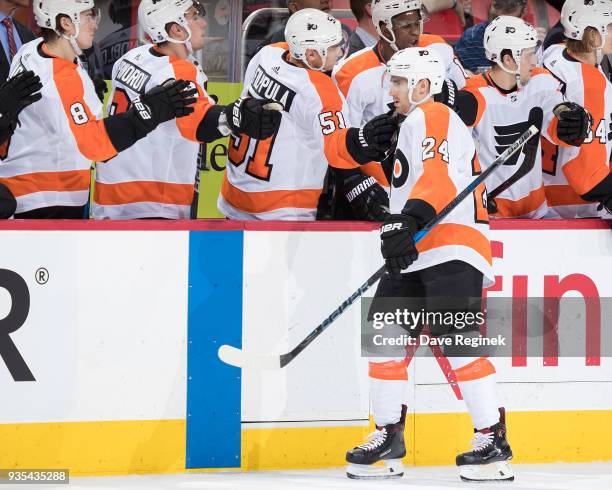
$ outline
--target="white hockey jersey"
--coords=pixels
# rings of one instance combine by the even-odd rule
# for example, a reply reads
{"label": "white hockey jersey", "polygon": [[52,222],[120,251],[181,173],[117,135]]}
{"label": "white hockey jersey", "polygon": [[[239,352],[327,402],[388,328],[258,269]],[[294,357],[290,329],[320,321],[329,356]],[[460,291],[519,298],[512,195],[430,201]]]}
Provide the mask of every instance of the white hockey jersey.
{"label": "white hockey jersey", "polygon": [[[401,127],[394,162],[390,199],[390,213],[401,213],[409,200],[421,200],[426,202],[438,213],[481,172],[480,166],[473,141],[469,130],[456,113],[443,104],[429,101],[418,106],[410,112]],[[489,229],[485,185],[481,184],[477,187],[472,196],[465,199],[443,220],[416,245],[419,252],[418,260],[409,266],[406,272],[416,271],[453,260],[460,260],[470,264],[484,274],[484,288],[493,284],[492,258],[489,237]]]}
{"label": "white hockey jersey", "polygon": [[598,203],[588,202],[579,197],[587,193],[610,174],[610,158],[612,147],[612,85],[599,67],[582,63],[572,58],[565,49],[565,44],[550,46],[544,53],[542,61],[545,68],[565,84],[565,99],[581,105],[593,116],[593,129],[580,148],[559,148],[556,153],[554,148],[544,148],[544,180],[546,196],[550,207],[555,211],[553,215],[565,218],[581,218],[603,216],[597,209]]}
{"label": "white hockey jersey", "polygon": [[97,219],[132,219],[145,218],[188,219],[193,198],[199,146],[196,136],[198,125],[207,111],[214,103],[204,91],[205,75],[193,62],[163,55],[152,45],[144,45],[131,50],[119,59],[113,67],[112,90],[108,104],[108,111],[110,115],[126,111],[134,98],[170,79],[180,79],[189,80],[198,88],[199,96],[190,115],[162,123],[144,138],[109,161],[97,166],[92,216]]}
{"label": "white hockey jersey", "polygon": [[[488,168],[497,157],[534,123],[541,129],[541,134],[554,145],[568,146],[557,138],[556,133],[557,118],[553,114],[553,108],[564,100],[559,82],[544,68],[533,68],[531,80],[519,90],[504,91],[495,85],[488,72],[468,79],[465,90],[474,96],[477,107],[474,122],[469,121],[468,126],[472,127],[473,137],[478,143],[478,153],[480,162],[484,169]],[[543,218],[548,212],[543,184],[541,151],[538,145],[532,170],[495,198],[499,217],[534,218]],[[514,175],[524,162],[525,152],[517,152],[503,165],[496,170],[486,181],[487,191],[491,192]]]}
{"label": "white hockey jersey", "polygon": [[288,47],[286,43],[278,43],[264,47],[249,63],[245,76],[243,96],[274,99],[284,106],[283,116],[278,132],[266,140],[256,140],[243,135],[231,135],[228,150],[228,163],[218,202],[218,209],[228,217],[234,219],[297,220],[314,220],[328,165],[340,168],[354,168],[358,166],[346,148],[346,108],[344,99],[330,77],[321,72],[294,66],[287,61]]}
{"label": "white hockey jersey", "polygon": [[[374,117],[389,111],[388,104],[394,101],[389,94],[390,80],[386,72],[386,65],[378,50],[378,44],[373,47],[367,47],[355,53],[338,64],[333,70],[332,77],[347,100],[348,108],[348,121],[353,128],[362,126]],[[446,77],[452,79],[460,89],[465,85],[465,73],[459,62],[454,56],[452,47],[446,43],[442,37],[430,34],[421,34],[417,47],[431,48],[437,53],[446,65]]]}
{"label": "white hockey jersey", "polygon": [[19,115],[20,123],[11,138],[0,147],[0,181],[9,187],[17,201],[16,214],[36,209],[57,206],[83,206],[88,202],[90,183],[90,169],[92,160],[106,160],[117,154],[110,140],[102,119],[102,105],[95,91],[93,83],[79,63],[54,57],[46,48],[41,37],[22,46],[13,59],[10,72],[11,77],[24,70],[31,70],[40,77],[42,85],[41,100],[25,108]]}

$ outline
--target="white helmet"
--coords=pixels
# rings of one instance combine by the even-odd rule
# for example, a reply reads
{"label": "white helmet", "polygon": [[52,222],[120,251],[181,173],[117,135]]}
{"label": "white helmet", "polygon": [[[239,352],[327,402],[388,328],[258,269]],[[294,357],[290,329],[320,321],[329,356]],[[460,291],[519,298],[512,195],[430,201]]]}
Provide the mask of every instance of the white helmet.
{"label": "white helmet", "polygon": [[[331,47],[344,42],[341,25],[339,21],[329,14],[319,10],[310,8],[306,8],[296,12],[289,18],[284,31],[286,41],[289,46],[289,50],[293,58],[297,59],[305,63],[308,68],[321,71],[325,64],[327,56],[327,50]],[[314,68],[309,64],[305,55],[308,49],[313,49],[321,56],[323,63],[320,68]]]}
{"label": "white helmet", "polygon": [[[85,11],[95,8],[93,0],[35,0],[33,6],[33,11],[37,25],[43,28],[51,29],[64,38],[68,40],[75,51],[77,55],[81,55],[82,51],[75,41],[80,31],[80,14]],[[68,16],[72,21],[75,27],[75,34],[71,37],[61,33],[57,28],[57,16],[61,14]],[[96,21],[99,22],[100,16],[99,10],[97,12],[97,17]]]}
{"label": "white helmet", "polygon": [[[446,69],[444,64],[438,55],[433,50],[426,48],[412,47],[396,52],[387,63],[387,73],[391,76],[395,76],[405,78],[408,82],[408,94],[409,102],[413,105],[417,105],[425,101],[432,96],[441,92],[444,82]],[[420,102],[416,102],[412,100],[412,93],[418,82],[426,78],[430,83],[429,94]]]}
{"label": "white helmet", "polygon": [[[396,43],[395,35],[392,29],[392,18],[406,12],[417,10],[421,13],[421,33],[422,31],[422,0],[373,0],[371,4],[372,17],[372,21],[379,36],[389,42],[392,48],[396,51],[398,50]],[[380,27],[381,22],[386,26],[391,35],[391,39],[384,36]]]}
{"label": "white helmet", "polygon": [[587,27],[593,27],[601,34],[602,44],[596,49],[602,49],[607,32],[607,25],[612,22],[612,0],[566,0],[561,11],[561,22],[564,28],[564,33],[565,37],[576,40],[582,40],[584,32]]}
{"label": "white helmet", "polygon": [[[485,55],[489,60],[497,63],[506,72],[519,76],[520,72],[521,54],[524,49],[536,47],[538,43],[537,32],[534,27],[519,18],[511,16],[498,16],[486,27],[484,37],[484,43]],[[511,71],[504,67],[502,61],[502,51],[510,50],[513,58],[517,65],[517,71]]]}
{"label": "white helmet", "polygon": [[[144,31],[150,38],[153,43],[158,43],[166,41],[181,44],[187,43],[191,39],[191,34],[185,14],[190,7],[194,4],[193,0],[142,0],[139,5],[138,10],[138,20]],[[176,23],[185,29],[188,35],[186,40],[180,41],[170,37],[166,30],[166,25],[170,23]]]}

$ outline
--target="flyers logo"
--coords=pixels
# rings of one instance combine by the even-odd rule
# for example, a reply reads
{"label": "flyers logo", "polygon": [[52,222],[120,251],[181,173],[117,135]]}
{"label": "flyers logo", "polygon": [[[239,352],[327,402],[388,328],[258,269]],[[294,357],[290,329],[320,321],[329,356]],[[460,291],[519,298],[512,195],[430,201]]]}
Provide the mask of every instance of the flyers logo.
{"label": "flyers logo", "polygon": [[[532,124],[541,129],[543,117],[543,110],[539,107],[533,107],[530,112],[528,120],[517,123],[504,126],[494,126],[494,131],[495,149],[498,155],[502,153],[520,137]],[[525,146],[521,152],[517,152],[509,158],[504,164],[510,166],[517,164],[519,156],[524,153]]]}

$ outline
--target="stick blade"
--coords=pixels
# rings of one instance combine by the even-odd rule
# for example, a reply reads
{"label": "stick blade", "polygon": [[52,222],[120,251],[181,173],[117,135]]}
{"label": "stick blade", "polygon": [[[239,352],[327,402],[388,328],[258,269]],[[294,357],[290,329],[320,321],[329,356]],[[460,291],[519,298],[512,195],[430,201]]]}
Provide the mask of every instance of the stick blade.
{"label": "stick blade", "polygon": [[229,365],[240,368],[245,368],[262,370],[271,369],[281,369],[280,356],[262,356],[254,354],[250,354],[242,350],[229,345],[221,345],[218,350],[218,356],[220,360]]}

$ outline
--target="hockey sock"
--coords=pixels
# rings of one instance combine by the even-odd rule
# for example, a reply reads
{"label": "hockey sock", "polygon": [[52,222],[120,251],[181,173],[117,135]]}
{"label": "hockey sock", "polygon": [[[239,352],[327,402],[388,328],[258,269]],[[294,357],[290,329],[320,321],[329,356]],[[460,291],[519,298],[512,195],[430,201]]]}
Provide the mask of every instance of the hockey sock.
{"label": "hockey sock", "polygon": [[488,358],[484,357],[477,358],[457,357],[449,357],[448,359],[452,366],[462,394],[473,422],[474,427],[478,430],[489,427],[499,422],[499,415],[496,388],[496,373],[495,368]]}
{"label": "hockey sock", "polygon": [[[375,424],[380,427],[381,426],[398,423],[402,415],[402,405],[406,398],[406,392],[408,388],[407,363],[407,359],[400,359],[378,358],[369,362],[370,392],[370,400]],[[383,362],[375,362],[379,360]]]}

